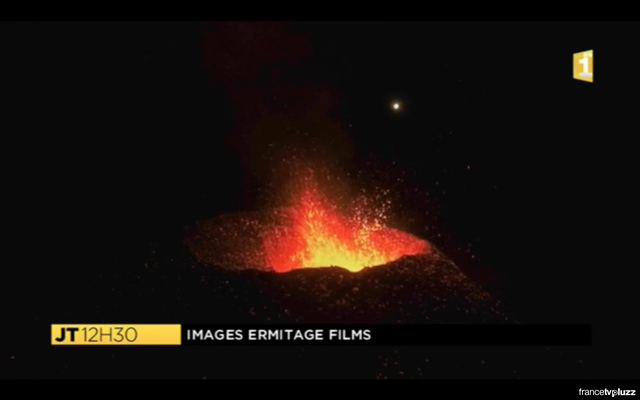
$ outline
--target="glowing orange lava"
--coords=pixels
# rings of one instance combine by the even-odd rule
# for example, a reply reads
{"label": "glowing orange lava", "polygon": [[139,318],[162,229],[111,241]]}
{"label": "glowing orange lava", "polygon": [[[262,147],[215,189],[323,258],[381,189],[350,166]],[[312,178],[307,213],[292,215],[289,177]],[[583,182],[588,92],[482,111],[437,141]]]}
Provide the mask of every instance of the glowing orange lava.
{"label": "glowing orange lava", "polygon": [[284,211],[286,224],[270,228],[264,234],[262,241],[267,264],[277,272],[285,272],[296,268],[337,266],[356,272],[366,267],[385,264],[406,255],[413,255],[428,252],[429,246],[427,242],[404,232],[384,226],[379,218],[364,218],[357,208],[350,216],[340,212],[337,207],[325,198],[315,185],[308,182],[297,197],[294,206]]}

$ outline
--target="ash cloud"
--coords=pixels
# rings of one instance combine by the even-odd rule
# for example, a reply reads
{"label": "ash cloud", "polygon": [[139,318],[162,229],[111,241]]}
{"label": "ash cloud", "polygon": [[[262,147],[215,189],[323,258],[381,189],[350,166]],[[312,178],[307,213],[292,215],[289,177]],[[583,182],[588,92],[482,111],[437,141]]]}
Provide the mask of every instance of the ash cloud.
{"label": "ash cloud", "polygon": [[327,170],[320,175],[340,175],[340,165],[351,158],[351,144],[336,115],[336,107],[339,101],[338,93],[322,74],[321,59],[315,52],[314,44],[306,33],[289,24],[274,22],[217,22],[205,24],[206,36],[206,63],[211,79],[224,90],[232,104],[236,128],[226,139],[242,158],[245,171],[245,187],[257,186],[270,186],[276,193],[296,171],[298,163],[290,160],[303,160],[309,165],[319,170]]}

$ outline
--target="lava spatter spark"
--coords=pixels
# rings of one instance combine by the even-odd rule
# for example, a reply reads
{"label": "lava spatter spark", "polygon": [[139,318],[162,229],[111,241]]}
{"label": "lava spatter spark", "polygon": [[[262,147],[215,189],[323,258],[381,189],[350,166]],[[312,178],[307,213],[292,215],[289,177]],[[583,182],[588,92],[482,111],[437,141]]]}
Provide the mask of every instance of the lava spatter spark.
{"label": "lava spatter spark", "polygon": [[351,214],[344,213],[321,192],[311,179],[306,179],[302,188],[295,198],[294,203],[286,212],[286,225],[265,230],[263,238],[263,244],[267,265],[279,272],[283,272],[298,268],[313,267],[338,266],[355,272],[370,266],[381,265],[407,255],[413,255],[428,252],[427,242],[406,233],[384,226],[381,221],[384,215],[367,218],[361,204]]}

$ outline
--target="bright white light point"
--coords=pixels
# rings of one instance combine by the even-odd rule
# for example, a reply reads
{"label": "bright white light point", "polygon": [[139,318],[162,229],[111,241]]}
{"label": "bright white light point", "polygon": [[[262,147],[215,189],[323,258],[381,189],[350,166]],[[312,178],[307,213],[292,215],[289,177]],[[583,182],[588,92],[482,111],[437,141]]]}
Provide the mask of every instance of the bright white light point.
{"label": "bright white light point", "polygon": [[397,103],[394,103],[393,105],[393,109],[398,110],[400,107],[401,106]]}

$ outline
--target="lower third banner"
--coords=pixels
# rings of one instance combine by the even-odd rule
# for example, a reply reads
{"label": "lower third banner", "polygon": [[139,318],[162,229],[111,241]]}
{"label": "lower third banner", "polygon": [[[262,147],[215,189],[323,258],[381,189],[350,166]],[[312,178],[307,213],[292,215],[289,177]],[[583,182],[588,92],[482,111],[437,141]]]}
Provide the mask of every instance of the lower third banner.
{"label": "lower third banner", "polygon": [[255,325],[208,325],[98,324],[70,325],[56,324],[51,327],[51,345],[222,345],[226,346],[235,345],[243,346],[250,345],[344,345],[397,346],[591,346],[592,336],[590,325]]}

